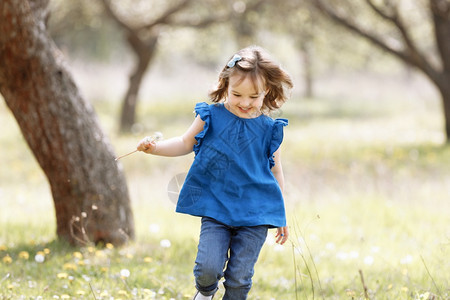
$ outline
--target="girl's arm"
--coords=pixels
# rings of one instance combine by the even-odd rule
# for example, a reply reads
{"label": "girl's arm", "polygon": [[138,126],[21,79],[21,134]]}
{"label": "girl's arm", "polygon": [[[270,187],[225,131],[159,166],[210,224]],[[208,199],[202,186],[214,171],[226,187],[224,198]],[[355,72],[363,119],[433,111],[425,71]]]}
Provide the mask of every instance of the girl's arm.
{"label": "girl's arm", "polygon": [[195,137],[197,134],[203,130],[205,122],[201,119],[199,114],[189,128],[183,135],[165,140],[160,141],[156,142],[150,142],[145,138],[140,141],[137,147],[137,151],[142,151],[146,153],[155,155],[172,157],[185,155],[193,151],[193,146],[197,143]]}
{"label": "girl's arm", "polygon": [[[280,188],[283,193],[284,187],[284,176],[282,168],[281,159],[281,153],[279,148],[274,154],[274,160],[275,164],[272,168],[271,170],[274,176],[277,180]],[[276,242],[281,244],[282,246],[288,239],[289,235],[289,231],[287,226],[283,227],[277,228],[277,232],[275,238],[276,238]]]}
{"label": "girl's arm", "polygon": [[274,160],[275,164],[272,168],[271,170],[273,174],[277,180],[280,188],[283,193],[284,189],[284,176],[282,168],[280,147],[279,149],[278,148],[274,153]]}

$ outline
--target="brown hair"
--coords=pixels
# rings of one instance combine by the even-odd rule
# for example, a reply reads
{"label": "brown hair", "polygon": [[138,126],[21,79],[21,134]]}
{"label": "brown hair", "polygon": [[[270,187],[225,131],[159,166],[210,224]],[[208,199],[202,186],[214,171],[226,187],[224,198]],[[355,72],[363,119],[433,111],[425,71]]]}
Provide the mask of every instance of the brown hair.
{"label": "brown hair", "polygon": [[227,96],[229,82],[229,78],[239,72],[242,74],[242,81],[246,76],[250,76],[256,90],[261,90],[259,85],[264,84],[264,89],[268,90],[263,101],[262,112],[268,112],[280,108],[287,100],[289,96],[289,90],[293,88],[293,84],[289,75],[277,64],[272,60],[270,56],[263,48],[256,46],[250,46],[239,51],[231,58],[229,63],[223,68],[219,75],[219,79],[216,87],[208,93],[211,101],[216,103],[225,100]]}

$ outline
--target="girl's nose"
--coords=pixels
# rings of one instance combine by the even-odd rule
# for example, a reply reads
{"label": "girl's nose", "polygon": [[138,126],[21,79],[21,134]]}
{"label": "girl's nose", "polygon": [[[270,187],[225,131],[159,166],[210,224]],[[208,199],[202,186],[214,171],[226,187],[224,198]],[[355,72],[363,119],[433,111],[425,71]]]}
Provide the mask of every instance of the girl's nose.
{"label": "girl's nose", "polygon": [[252,100],[249,98],[243,98],[243,99],[241,103],[242,106],[247,108],[251,106]]}

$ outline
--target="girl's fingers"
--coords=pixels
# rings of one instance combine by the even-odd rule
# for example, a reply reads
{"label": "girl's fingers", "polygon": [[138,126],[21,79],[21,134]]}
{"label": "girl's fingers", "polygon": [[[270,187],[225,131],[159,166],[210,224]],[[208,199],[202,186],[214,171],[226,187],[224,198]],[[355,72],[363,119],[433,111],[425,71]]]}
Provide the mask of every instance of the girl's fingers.
{"label": "girl's fingers", "polygon": [[278,243],[282,245],[288,240],[289,233],[288,231],[288,227],[284,227],[280,228],[277,228],[277,233],[275,237],[276,237],[276,243]]}
{"label": "girl's fingers", "polygon": [[144,152],[150,149],[151,148],[153,143],[152,142],[151,138],[147,137],[146,137],[143,139],[138,143],[137,150],[141,151],[145,151]]}
{"label": "girl's fingers", "polygon": [[150,153],[152,152],[154,147],[154,143],[144,143],[142,146],[142,150],[140,150],[146,153]]}

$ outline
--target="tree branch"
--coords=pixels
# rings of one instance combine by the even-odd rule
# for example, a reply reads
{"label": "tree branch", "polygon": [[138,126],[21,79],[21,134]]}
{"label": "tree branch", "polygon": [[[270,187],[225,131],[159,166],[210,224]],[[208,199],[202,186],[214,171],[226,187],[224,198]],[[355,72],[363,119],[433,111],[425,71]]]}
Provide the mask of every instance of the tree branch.
{"label": "tree branch", "polygon": [[369,5],[375,7],[375,11],[384,18],[389,20],[400,32],[403,40],[403,49],[397,49],[392,46],[385,40],[378,36],[373,32],[371,32],[360,27],[356,24],[352,22],[345,16],[340,15],[321,0],[314,0],[313,3],[315,7],[319,9],[320,12],[328,16],[336,23],[359,35],[378,47],[387,52],[392,54],[406,63],[416,67],[435,80],[438,76],[437,72],[419,51],[410,37],[409,33],[401,20],[398,16],[398,13],[394,13],[392,16],[388,15],[377,8],[375,6],[371,0],[365,0]]}
{"label": "tree branch", "polygon": [[246,11],[253,11],[257,10],[256,11],[260,10],[261,6],[265,4],[265,3],[269,1],[266,0],[260,0],[253,2],[249,5],[247,7]]}
{"label": "tree branch", "polygon": [[409,63],[410,61],[405,53],[390,46],[384,41],[379,37],[372,33],[366,31],[351,22],[344,16],[339,15],[336,11],[332,9],[323,3],[322,0],[314,0],[313,2],[315,7],[318,8],[321,13],[327,15],[333,21],[338,24],[363,37],[382,49],[388,52]]}
{"label": "tree branch", "polygon": [[175,21],[170,24],[172,26],[182,27],[203,28],[215,23],[223,23],[229,21],[231,18],[231,14],[227,14],[227,15],[214,16],[210,16],[204,19],[200,20],[189,20]]}
{"label": "tree branch", "polygon": [[[212,15],[200,20],[183,20],[173,21],[169,24],[172,26],[182,27],[203,28],[215,23],[223,23],[232,20],[232,12],[228,12],[230,13],[219,15]],[[261,6],[267,2],[267,0],[257,0],[246,7],[246,11],[255,11],[259,10]]]}
{"label": "tree branch", "polygon": [[373,0],[365,0],[369,7],[380,16],[391,23],[397,28],[400,33],[405,45],[406,45],[405,49],[409,54],[409,56],[413,62],[413,64],[423,70],[429,69],[431,67],[425,56],[421,53],[412,38],[400,15],[398,8],[398,4],[391,4],[393,12],[390,14],[382,11],[378,6],[374,4]]}
{"label": "tree branch", "polygon": [[175,5],[168,9],[158,18],[152,22],[141,27],[139,28],[141,29],[148,30],[152,28],[157,25],[166,24],[168,24],[170,18],[175,14],[184,8],[189,5],[192,0],[182,0],[179,4]]}
{"label": "tree branch", "polygon": [[122,28],[129,32],[129,33],[134,35],[136,33],[136,29],[134,29],[119,17],[114,11],[111,6],[110,0],[101,0],[105,9],[107,14]]}
{"label": "tree branch", "polygon": [[378,15],[387,20],[392,21],[398,16],[398,10],[396,6],[394,6],[393,10],[394,8],[393,14],[389,14],[380,9],[373,1],[374,0],[365,0],[366,4],[370,6],[371,7],[373,11],[375,11]]}

